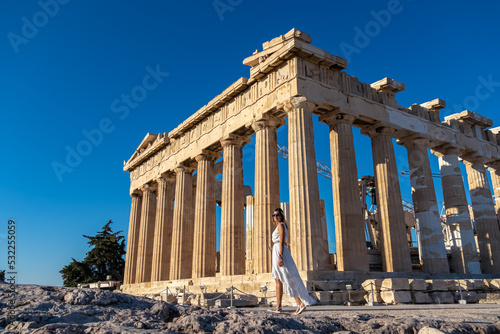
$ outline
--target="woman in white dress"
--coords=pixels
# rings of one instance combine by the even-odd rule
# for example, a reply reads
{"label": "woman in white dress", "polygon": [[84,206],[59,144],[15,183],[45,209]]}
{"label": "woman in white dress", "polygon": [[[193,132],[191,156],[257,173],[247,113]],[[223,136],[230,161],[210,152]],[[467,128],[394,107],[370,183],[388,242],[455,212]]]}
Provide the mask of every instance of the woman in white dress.
{"label": "woman in white dress", "polygon": [[273,246],[272,251],[272,276],[276,281],[277,306],[267,311],[275,313],[281,313],[282,309],[282,300],[283,292],[296,299],[297,307],[295,314],[300,314],[306,309],[306,305],[311,305],[317,302],[309,295],[305,286],[299,274],[298,270],[289,250],[285,245],[288,235],[288,229],[283,212],[281,208],[276,208],[273,214],[273,223],[277,226],[273,232],[272,237]]}

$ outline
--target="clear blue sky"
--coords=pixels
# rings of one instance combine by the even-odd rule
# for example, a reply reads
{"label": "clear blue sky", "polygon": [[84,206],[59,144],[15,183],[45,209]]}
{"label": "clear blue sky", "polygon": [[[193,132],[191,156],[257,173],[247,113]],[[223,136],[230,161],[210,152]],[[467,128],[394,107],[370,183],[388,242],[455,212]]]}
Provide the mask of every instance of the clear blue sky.
{"label": "clear blue sky", "polygon": [[[20,283],[61,285],[60,269],[74,258],[81,261],[88,250],[83,234],[93,235],[111,218],[114,222],[113,228],[127,233],[130,207],[129,175],[121,169],[147,132],[168,132],[239,78],[249,76],[249,68],[241,63],[243,59],[262,47],[262,43],[287,32],[294,27],[310,34],[314,45],[340,56],[349,57],[347,72],[370,84],[386,76],[405,83],[407,90],[397,95],[398,102],[404,106],[440,98],[447,101],[449,107],[441,112],[443,116],[468,108],[494,120],[496,126],[500,125],[499,13],[500,5],[497,1],[395,1],[251,1],[227,0],[213,1],[57,1],[40,1],[3,1],[0,6],[0,96],[2,159],[0,170],[0,269],[6,269],[7,254],[6,237],[8,219],[15,219],[18,227],[17,261]],[[125,114],[120,98],[142,83],[148,67],[170,73]],[[360,174],[373,174],[369,139],[357,134],[355,139]],[[328,132],[326,124],[316,124],[317,160],[329,162]],[[320,178],[321,197],[326,200],[332,252],[334,250],[331,184],[327,179]],[[80,161],[72,160],[72,168],[58,177],[53,168],[55,161],[64,165],[68,151],[78,148],[86,154]],[[108,131],[90,147],[78,146],[86,137],[84,132],[98,128],[103,121]],[[245,148],[245,183],[253,185],[252,143]],[[280,162],[283,201],[287,200],[286,160]],[[399,170],[408,169],[405,148],[396,147]],[[408,177],[401,176],[403,199],[412,200]],[[477,87],[482,84],[481,78],[497,83],[477,95]],[[356,40],[357,31],[369,32],[369,40]],[[280,142],[286,145],[286,131],[279,131]],[[349,55],[344,52],[348,44],[358,49]],[[438,178],[436,185],[438,197],[443,198]],[[437,172],[437,159],[432,159],[433,167]],[[376,15],[384,10],[391,15]]]}

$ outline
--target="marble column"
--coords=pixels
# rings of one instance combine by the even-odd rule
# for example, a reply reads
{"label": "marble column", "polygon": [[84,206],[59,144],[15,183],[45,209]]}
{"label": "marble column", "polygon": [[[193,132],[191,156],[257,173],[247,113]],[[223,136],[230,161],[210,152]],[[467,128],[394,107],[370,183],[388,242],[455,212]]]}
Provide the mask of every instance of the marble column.
{"label": "marble column", "polygon": [[473,212],[479,248],[481,268],[483,274],[496,274],[500,272],[500,230],[498,226],[498,220],[495,209],[483,159],[477,159],[471,162],[465,161],[467,172]]}
{"label": "marble column", "polygon": [[496,163],[491,164],[491,168],[489,168],[494,192],[495,200],[495,207],[497,215],[497,217],[500,221],[500,162],[494,162]]}
{"label": "marble column", "polygon": [[250,195],[246,197],[246,205],[247,203],[246,210],[246,274],[248,275],[254,273],[253,256],[254,242],[253,244],[254,232],[254,218],[253,220],[254,214],[253,205],[254,199],[253,201],[254,195]]}
{"label": "marble column", "polygon": [[337,267],[339,271],[369,271],[365,231],[365,222],[359,195],[357,168],[352,128],[355,117],[344,113],[330,113],[321,116],[320,121],[329,125],[330,131],[330,142],[333,196],[335,219],[335,226],[337,257]]}
{"label": "marble column", "polygon": [[429,273],[442,273],[449,272],[449,268],[443,234],[441,224],[441,220],[437,203],[431,167],[428,154],[428,148],[429,140],[420,138],[415,139],[409,139],[403,144],[407,149],[408,155],[410,176],[415,217],[415,225],[419,239],[419,253],[423,271]]}
{"label": "marble column", "polygon": [[148,183],[142,188],[143,192],[140,226],[138,252],[138,256],[136,274],[136,283],[150,282],[151,280],[152,260],[155,224],[156,202],[156,188],[152,183]]}
{"label": "marble column", "polygon": [[158,188],[155,231],[154,236],[152,274],[151,281],[163,281],[169,279],[170,271],[171,246],[172,242],[173,212],[173,207],[175,179],[172,175],[165,175],[156,180],[158,184]]}
{"label": "marble column", "polygon": [[372,145],[373,163],[375,170],[376,192],[378,204],[377,209],[381,222],[381,246],[384,272],[411,272],[412,268],[408,244],[406,236],[406,228],[396,162],[392,139],[392,135],[396,130],[386,127],[380,127],[366,133],[372,138]]}
{"label": "marble column", "polygon": [[257,274],[271,272],[272,255],[270,249],[272,245],[271,235],[274,229],[272,218],[273,210],[280,207],[279,173],[276,129],[278,125],[283,124],[281,120],[268,115],[265,115],[251,125],[256,134],[255,149],[255,192],[253,200],[254,208],[254,226],[253,255],[254,273]]}
{"label": "marble column", "polygon": [[450,230],[452,246],[451,245],[452,266],[451,271],[455,273],[468,274],[481,274],[478,255],[466,194],[458,156],[460,150],[453,148],[445,148],[442,152],[433,151],[439,157],[439,161],[442,183],[444,203],[446,211],[447,224]]}
{"label": "marble column", "polygon": [[220,155],[214,153],[209,151],[203,151],[203,153],[195,157],[198,164],[196,195],[195,199],[194,232],[193,267],[192,278],[215,276],[216,270],[216,210],[215,187],[215,180],[214,163]]}
{"label": "marble column", "polygon": [[176,176],[175,199],[172,238],[172,244],[170,270],[170,280],[190,278],[192,274],[193,246],[194,223],[192,219],[192,195],[193,191],[192,182],[192,175],[193,169],[181,164],[176,169]]}
{"label": "marble column", "polygon": [[325,264],[329,255],[328,249],[324,249],[320,212],[318,181],[315,150],[312,113],[316,106],[303,97],[293,97],[283,106],[288,115],[289,183],[290,215],[289,219],[291,252],[299,271],[325,270]]}
{"label": "marble column", "polygon": [[245,274],[245,233],[244,210],[244,193],[242,151],[242,147],[250,140],[240,136],[231,134],[224,137],[221,141],[223,148],[223,169],[222,192],[221,215],[220,264],[220,272],[222,276],[237,275]]}
{"label": "marble column", "polygon": [[126,258],[124,274],[124,278],[123,280],[124,284],[130,284],[135,283],[136,275],[137,255],[140,225],[141,212],[142,200],[142,192],[136,191],[131,194],[132,199],[130,216],[128,236],[127,243]]}

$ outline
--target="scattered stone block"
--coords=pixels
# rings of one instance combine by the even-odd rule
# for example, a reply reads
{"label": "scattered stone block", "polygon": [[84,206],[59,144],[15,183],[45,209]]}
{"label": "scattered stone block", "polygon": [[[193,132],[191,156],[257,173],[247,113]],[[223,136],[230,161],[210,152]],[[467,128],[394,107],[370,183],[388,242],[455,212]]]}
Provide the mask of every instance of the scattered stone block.
{"label": "scattered stone block", "polygon": [[426,326],[426,327],[421,328],[418,332],[418,334],[443,334],[445,333],[435,328],[429,327]]}
{"label": "scattered stone block", "polygon": [[410,290],[415,291],[426,291],[427,287],[427,284],[425,280],[421,279],[409,279]]}
{"label": "scattered stone block", "polygon": [[392,290],[410,290],[410,287],[408,279],[404,278],[387,278],[389,279],[384,279],[382,282],[381,291],[383,291],[387,289]]}
{"label": "scattered stone block", "polygon": [[249,307],[258,306],[259,301],[257,296],[253,295],[247,295],[241,294],[239,295],[235,295],[235,298],[239,300],[243,300],[246,302],[246,306]]}
{"label": "scattered stone block", "polygon": [[384,302],[380,294],[381,293],[374,290],[373,294],[370,292],[367,293],[364,297],[366,303],[373,302],[382,303]]}
{"label": "scattered stone block", "polygon": [[482,303],[489,304],[500,304],[500,293],[483,293],[485,294],[480,294],[479,303],[484,304]]}
{"label": "scattered stone block", "polygon": [[473,284],[471,280],[470,280],[462,279],[464,280],[460,280],[456,281],[456,290],[458,291],[460,287],[463,290],[473,290]]}
{"label": "scattered stone block", "polygon": [[410,291],[381,291],[381,293],[380,294],[385,304],[407,304],[412,302],[411,295]]}
{"label": "scattered stone block", "polygon": [[430,291],[448,291],[448,282],[445,280],[426,280],[427,286],[427,290]]}
{"label": "scattered stone block", "polygon": [[489,289],[494,290],[500,290],[500,279],[490,279],[492,280],[487,280],[487,282]]}
{"label": "scattered stone block", "polygon": [[454,291],[458,290],[458,286],[459,284],[458,280],[444,280],[446,283],[448,292],[449,291]]}
{"label": "scattered stone block", "polygon": [[374,291],[379,291],[383,281],[382,279],[368,279],[370,280],[366,280],[362,283],[362,287],[365,291],[370,292],[371,292],[372,286]]}
{"label": "scattered stone block", "polygon": [[348,301],[348,294],[347,292],[333,291],[331,292],[330,293],[330,303],[334,305],[341,305]]}
{"label": "scattered stone block", "polygon": [[332,297],[331,296],[332,293],[328,291],[318,291],[320,292],[315,292],[315,294],[320,304],[329,304],[329,301],[330,303]]}
{"label": "scattered stone block", "polygon": [[476,303],[479,301],[479,297],[477,293],[473,291],[462,291],[462,293],[458,292],[455,293],[455,299],[457,302],[461,299],[465,300],[468,304],[472,303]]}
{"label": "scattered stone block", "polygon": [[202,306],[201,295],[197,294],[191,294],[186,296],[186,302],[188,305],[197,306]]}
{"label": "scattered stone block", "polygon": [[479,279],[473,279],[472,281],[471,279],[473,286],[473,290],[481,290],[485,291],[489,290],[489,287],[486,281],[485,283],[485,280]]}
{"label": "scattered stone block", "polygon": [[454,303],[455,300],[451,292],[433,292],[430,294],[433,301],[437,304],[450,304]]}
{"label": "scattered stone block", "polygon": [[[215,306],[218,307],[223,307],[223,308],[231,306],[231,300],[229,299],[219,299],[215,301]],[[246,306],[246,302],[245,300],[237,299],[233,299],[233,306],[236,307],[244,307]]]}
{"label": "scattered stone block", "polygon": [[411,292],[412,299],[415,304],[432,304],[433,302],[432,298],[430,297],[428,293],[424,292],[416,291],[415,292]]}

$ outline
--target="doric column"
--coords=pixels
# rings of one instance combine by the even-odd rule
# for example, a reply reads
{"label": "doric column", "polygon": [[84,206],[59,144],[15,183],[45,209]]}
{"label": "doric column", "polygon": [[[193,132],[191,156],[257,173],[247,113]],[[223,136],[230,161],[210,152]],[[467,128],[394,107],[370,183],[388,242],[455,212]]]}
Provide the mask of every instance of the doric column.
{"label": "doric column", "polygon": [[193,270],[192,274],[192,278],[215,276],[216,270],[216,212],[215,183],[214,162],[220,155],[214,153],[209,151],[203,151],[203,153],[197,156],[198,167],[196,188],[194,224]]}
{"label": "doric column", "polygon": [[132,199],[130,217],[127,244],[126,258],[124,274],[124,284],[130,284],[135,283],[136,275],[137,255],[139,236],[140,224],[142,200],[142,192],[136,191],[131,194]]}
{"label": "doric column", "polygon": [[278,125],[282,124],[281,120],[271,116],[266,115],[253,123],[252,127],[256,134],[255,149],[255,189],[254,202],[254,244],[253,253],[254,273],[258,274],[271,272],[271,255],[270,248],[272,244],[271,236],[274,228],[272,220],[273,210],[280,207],[279,174],[277,140],[276,130]]}
{"label": "doric column", "polygon": [[472,162],[464,161],[467,168],[467,172],[473,212],[479,248],[481,268],[483,274],[492,274],[500,272],[500,230],[498,226],[498,221],[495,209],[483,159],[477,159]]}
{"label": "doric column", "polygon": [[246,138],[231,134],[223,138],[221,141],[224,153],[223,158],[223,168],[222,191],[221,216],[220,263],[220,272],[222,276],[245,274],[245,236],[244,207],[244,193],[242,151],[242,147],[250,141]]}
{"label": "doric column", "polygon": [[458,156],[460,150],[453,148],[445,148],[442,152],[434,151],[434,154],[438,156],[442,181],[444,204],[446,210],[447,224],[450,230],[451,240],[452,244],[451,248],[452,262],[452,272],[466,274],[481,274],[477,249],[471,222],[465,189]]}
{"label": "doric column", "polygon": [[170,175],[166,175],[157,179],[158,187],[156,217],[153,251],[152,276],[151,281],[163,281],[169,279],[170,271],[171,248],[173,219],[173,203],[174,197],[175,178]]}
{"label": "doric column", "polygon": [[190,278],[192,274],[193,244],[194,223],[192,219],[192,195],[193,191],[192,182],[192,175],[193,169],[181,164],[176,169],[176,176],[175,199],[172,238],[172,246],[170,270],[170,279],[173,280],[186,278]]}
{"label": "doric column", "polygon": [[412,269],[408,244],[406,236],[406,228],[396,162],[392,139],[392,135],[396,130],[386,127],[380,127],[366,133],[372,138],[372,146],[373,162],[375,170],[376,191],[378,202],[377,209],[381,222],[381,239],[383,266],[385,271],[390,272],[411,272]]}
{"label": "doric column", "polygon": [[151,281],[152,260],[154,236],[156,205],[156,188],[153,184],[149,183],[142,188],[143,194],[140,225],[137,266],[136,273],[136,283],[149,282]]}
{"label": "doric column", "polygon": [[254,212],[253,208],[254,196],[250,195],[246,197],[246,205],[247,203],[246,210],[246,274],[254,274],[253,256],[254,242],[253,243],[254,235]]}
{"label": "doric column", "polygon": [[403,144],[407,149],[408,155],[410,176],[415,217],[415,226],[417,231],[420,259],[422,263],[423,272],[432,273],[449,272],[449,268],[439,212],[427,147],[429,140],[420,138],[415,139],[408,139]]}
{"label": "doric column", "polygon": [[328,253],[324,248],[320,214],[318,181],[315,150],[312,113],[316,106],[303,97],[293,97],[283,106],[288,114],[289,184],[290,213],[289,222],[290,232],[291,252],[299,271],[325,269]]}
{"label": "doric column", "polygon": [[500,219],[500,162],[498,161],[491,165],[491,168],[489,168],[494,192],[495,200],[495,207],[497,214],[497,218]]}
{"label": "doric column", "polygon": [[330,113],[320,117],[320,121],[330,125],[330,142],[333,196],[335,219],[335,226],[337,257],[337,267],[339,271],[369,270],[365,233],[365,223],[359,195],[357,168],[352,128],[355,117],[344,113]]}

